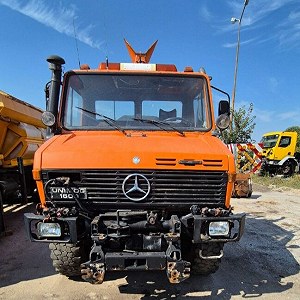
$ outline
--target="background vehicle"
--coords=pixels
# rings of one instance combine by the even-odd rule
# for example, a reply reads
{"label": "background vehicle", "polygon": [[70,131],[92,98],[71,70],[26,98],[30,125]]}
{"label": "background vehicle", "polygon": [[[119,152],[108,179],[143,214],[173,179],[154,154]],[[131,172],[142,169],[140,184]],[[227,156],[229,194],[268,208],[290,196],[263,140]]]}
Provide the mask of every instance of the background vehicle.
{"label": "background vehicle", "polygon": [[263,161],[260,172],[261,175],[269,174],[270,175],[279,175],[290,176],[299,171],[300,161],[300,153],[295,152],[296,148],[297,136],[297,132],[287,132],[272,132],[264,134],[261,142],[263,143]]}
{"label": "background vehicle", "polygon": [[43,142],[45,125],[41,121],[41,117],[43,111],[27,103],[15,98],[10,95],[0,91],[0,180],[0,233],[4,233],[3,203],[23,202],[27,202],[27,194],[32,195],[35,188],[35,183],[32,177],[32,169],[34,153]]}
{"label": "background vehicle", "polygon": [[76,70],[65,73],[62,85],[62,92],[59,104],[62,58],[55,56],[48,57],[52,78],[47,109],[43,117],[53,136],[43,144],[35,154],[33,174],[37,183],[41,204],[36,214],[25,214],[25,223],[31,240],[39,242],[50,242],[51,257],[57,272],[69,276],[81,274],[85,280],[95,283],[103,283],[105,271],[129,270],[165,270],[171,283],[177,283],[189,277],[191,271],[196,274],[208,274],[217,271],[223,252],[223,247],[226,242],[238,241],[243,234],[245,214],[233,215],[230,203],[231,194],[236,173],[233,155],[216,135],[216,122],[219,128],[224,129],[229,125],[229,100],[219,101],[219,119],[214,119],[210,77],[203,71],[194,73],[191,67],[187,67],[184,72],[178,72],[174,65],[148,63],[155,44],[144,54],[135,53],[127,42],[133,63],[101,63],[98,69],[91,70],[87,64]]}

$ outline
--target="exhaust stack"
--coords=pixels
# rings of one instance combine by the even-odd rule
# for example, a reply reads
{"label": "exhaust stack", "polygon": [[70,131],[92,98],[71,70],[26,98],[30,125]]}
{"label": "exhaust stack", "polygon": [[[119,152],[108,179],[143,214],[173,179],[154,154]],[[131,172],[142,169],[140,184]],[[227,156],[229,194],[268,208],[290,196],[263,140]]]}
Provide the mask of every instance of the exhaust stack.
{"label": "exhaust stack", "polygon": [[55,117],[55,119],[57,118],[58,110],[59,97],[61,81],[62,68],[61,67],[61,66],[66,63],[64,59],[56,55],[52,55],[47,58],[47,62],[49,63],[49,68],[52,72],[52,76],[50,84],[49,97],[49,99],[46,105],[46,110],[51,112]]}

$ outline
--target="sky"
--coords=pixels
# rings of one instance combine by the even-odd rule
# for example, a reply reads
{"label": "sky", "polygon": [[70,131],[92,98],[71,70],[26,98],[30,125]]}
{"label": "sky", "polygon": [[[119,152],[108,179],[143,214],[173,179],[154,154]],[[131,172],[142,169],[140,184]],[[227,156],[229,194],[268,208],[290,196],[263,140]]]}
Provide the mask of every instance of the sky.
{"label": "sky", "polygon": [[[229,21],[234,17],[239,19],[244,5],[244,0],[83,0],[70,1],[47,0],[0,0],[0,67],[0,89],[20,99],[40,108],[45,109],[44,86],[52,77],[46,61],[48,56],[55,54],[65,58],[64,71],[78,68],[79,64],[88,63],[91,68],[95,68],[108,57],[109,62],[131,62],[124,43],[125,37],[136,51],[145,52],[155,40],[159,40],[151,59],[151,63],[166,63],[175,64],[180,72],[187,66],[191,66],[196,71],[202,66],[212,78],[212,84],[232,95],[233,89],[238,30],[238,23],[233,24]],[[252,138],[258,142],[263,134],[270,131],[282,131],[291,126],[300,126],[300,0],[249,0],[241,22],[239,59],[236,85],[235,108],[253,106],[256,126]],[[219,99],[215,99],[216,106]]]}

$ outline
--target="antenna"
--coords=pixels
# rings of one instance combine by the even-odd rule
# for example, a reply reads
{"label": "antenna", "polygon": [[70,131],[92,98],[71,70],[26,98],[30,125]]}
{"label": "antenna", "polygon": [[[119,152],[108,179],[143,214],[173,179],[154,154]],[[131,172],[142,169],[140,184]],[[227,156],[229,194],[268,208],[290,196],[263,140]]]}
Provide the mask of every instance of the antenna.
{"label": "antenna", "polygon": [[80,61],[79,52],[78,45],[78,41],[76,33],[75,23],[74,16],[73,19],[73,25],[74,35],[76,48],[78,60],[79,69],[81,64]]}
{"label": "antenna", "polygon": [[103,12],[104,10],[103,17],[103,25],[104,29],[105,45],[106,62],[106,67],[108,70],[108,33],[106,23],[106,14],[107,16],[106,9],[106,3],[104,0],[103,7]]}

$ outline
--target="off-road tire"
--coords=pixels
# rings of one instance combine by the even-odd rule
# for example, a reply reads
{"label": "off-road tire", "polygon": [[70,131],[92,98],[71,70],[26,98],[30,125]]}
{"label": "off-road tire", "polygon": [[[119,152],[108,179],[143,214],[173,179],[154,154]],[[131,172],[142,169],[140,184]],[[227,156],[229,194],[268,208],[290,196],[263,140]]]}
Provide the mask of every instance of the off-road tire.
{"label": "off-road tire", "polygon": [[191,264],[191,273],[197,275],[208,275],[214,273],[218,270],[221,260],[220,258],[216,259],[203,259],[199,257],[199,250],[202,249],[202,252],[203,256],[216,256],[220,255],[220,250],[224,249],[223,248],[223,244],[215,243],[206,243],[208,244],[203,244],[193,248],[194,254],[194,258]]}
{"label": "off-road tire", "polygon": [[285,177],[289,177],[293,175],[295,171],[295,167],[293,163],[291,161],[287,161],[283,164],[282,168],[282,172]]}
{"label": "off-road tire", "polygon": [[52,260],[54,269],[61,274],[70,277],[77,276],[81,275],[81,270],[80,266],[83,262],[87,261],[87,254],[84,250],[84,245],[82,241],[78,244],[60,243],[50,243],[49,248],[51,252],[50,256]]}

